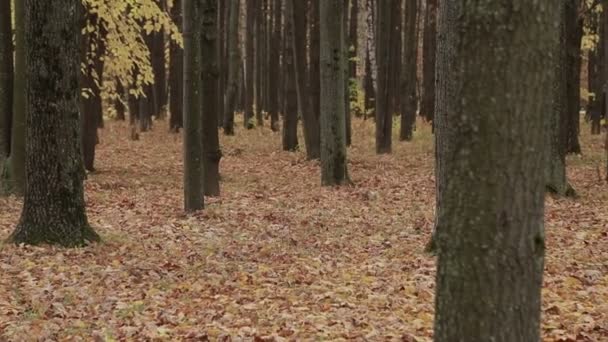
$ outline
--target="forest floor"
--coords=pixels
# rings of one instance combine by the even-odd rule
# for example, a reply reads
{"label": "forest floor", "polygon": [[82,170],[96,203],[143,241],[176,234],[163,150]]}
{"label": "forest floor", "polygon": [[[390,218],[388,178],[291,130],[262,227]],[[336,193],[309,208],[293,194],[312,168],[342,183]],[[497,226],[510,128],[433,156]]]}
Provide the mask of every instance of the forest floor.
{"label": "forest floor", "polygon": [[[103,341],[152,339],[157,340],[298,340],[381,340],[427,341],[432,337],[435,258],[423,252],[432,228],[434,211],[433,138],[427,125],[420,124],[413,143],[393,142],[393,155],[375,156],[372,121],[354,120],[354,145],[349,151],[349,167],[354,186],[338,188],[321,188],[318,163],[306,160],[304,153],[281,152],[280,135],[267,129],[238,130],[236,137],[222,137],[222,197],[207,199],[207,207],[200,215],[184,216],[182,208],[182,167],[181,136],[168,133],[164,122],[157,123],[152,132],[142,134],[140,141],[130,141],[127,125],[109,122],[102,132],[96,163],[98,170],[85,181],[89,220],[103,238],[103,243],[77,250],[0,245],[0,340],[62,340]],[[543,336],[546,341],[608,341],[608,184],[602,180],[605,166],[602,138],[584,134],[582,138],[583,155],[569,158],[569,178],[581,197],[574,199],[547,198],[547,252],[543,301]],[[0,199],[0,239],[7,238],[19,218],[22,201],[16,198]]]}

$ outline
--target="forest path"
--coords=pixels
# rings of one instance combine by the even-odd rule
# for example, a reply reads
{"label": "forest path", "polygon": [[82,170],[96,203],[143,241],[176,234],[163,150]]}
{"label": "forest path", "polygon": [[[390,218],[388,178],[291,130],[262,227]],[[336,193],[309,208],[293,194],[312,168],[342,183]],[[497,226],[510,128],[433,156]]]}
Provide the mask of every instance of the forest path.
{"label": "forest path", "polygon": [[[108,340],[153,338],[175,340],[208,336],[212,341],[230,335],[234,340],[273,336],[296,340],[371,339],[429,340],[432,334],[434,271],[434,258],[422,252],[432,229],[434,206],[434,186],[432,136],[428,125],[419,123],[414,143],[400,143],[395,136],[392,156],[375,156],[373,121],[354,120],[354,146],[349,149],[349,170],[355,186],[339,188],[321,188],[318,162],[306,161],[304,153],[280,152],[280,135],[266,128],[245,131],[239,125],[236,137],[221,137],[224,155],[221,163],[222,197],[206,199],[206,210],[190,217],[182,214],[182,136],[167,133],[164,122],[157,123],[152,132],[141,134],[140,141],[130,141],[126,124],[109,122],[101,133],[96,163],[98,171],[90,175],[85,185],[89,218],[105,242],[79,250],[0,246],[0,339],[27,340],[36,337],[63,340],[78,336],[87,341],[92,334]],[[584,156],[570,158],[569,176],[581,197],[575,200],[547,198],[547,263],[545,276],[543,329],[545,340],[598,341],[608,335],[608,185],[598,180],[597,166],[602,164],[601,137],[582,136]],[[0,198],[0,239],[7,237],[19,218],[20,200]]]}

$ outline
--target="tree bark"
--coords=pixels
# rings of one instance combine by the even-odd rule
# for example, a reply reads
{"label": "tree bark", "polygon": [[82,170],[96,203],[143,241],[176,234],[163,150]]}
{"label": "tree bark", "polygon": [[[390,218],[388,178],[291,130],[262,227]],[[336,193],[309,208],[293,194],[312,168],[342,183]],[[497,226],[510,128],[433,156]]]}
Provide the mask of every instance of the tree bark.
{"label": "tree bark", "polygon": [[239,18],[240,12],[240,4],[239,0],[230,0],[229,9],[229,14],[227,34],[228,52],[229,60],[228,58],[227,73],[227,87],[225,97],[225,108],[223,128],[225,135],[234,135],[234,113],[236,109],[237,96],[239,86],[240,56],[240,52],[238,43]]}
{"label": "tree bark", "polygon": [[567,83],[568,90],[567,105],[568,117],[566,122],[567,136],[567,148],[566,152],[573,154],[581,154],[581,148],[579,140],[580,126],[580,109],[581,67],[582,63],[581,52],[581,45],[584,32],[583,27],[584,22],[583,18],[579,16],[580,0],[568,0],[566,3],[566,14],[565,23],[566,29],[566,47],[568,56],[567,69],[568,78]]}
{"label": "tree bark", "polygon": [[273,132],[279,131],[279,110],[280,106],[279,95],[279,74],[281,73],[275,71],[280,69],[280,51],[281,39],[282,1],[280,0],[274,0],[272,12],[273,16],[272,35],[272,45],[269,51],[270,68],[275,70],[274,72],[270,72],[268,76],[269,88],[268,107],[271,123],[270,125]]}
{"label": "tree bark", "polygon": [[421,106],[421,115],[430,122],[434,121],[435,103],[435,63],[437,32],[436,26],[437,18],[437,0],[427,0],[425,16],[425,25],[423,37],[423,94]]}
{"label": "tree bark", "polygon": [[544,209],[544,131],[545,111],[551,104],[551,98],[545,92],[552,87],[552,69],[545,67],[554,49],[557,14],[555,3],[518,0],[507,2],[474,2],[463,0],[442,0],[440,5],[437,68],[436,131],[438,162],[437,244],[438,248],[435,331],[434,336],[436,342],[475,341],[540,341],[541,294],[544,253],[543,213]]}
{"label": "tree bark", "polygon": [[0,192],[2,192],[2,180],[4,163],[10,154],[11,135],[13,92],[13,53],[11,7],[11,0],[0,0]]}
{"label": "tree bark", "polygon": [[[162,30],[153,32],[151,38],[151,59],[154,75],[154,93],[155,97],[153,114],[158,118],[164,118],[164,111],[167,104],[167,91],[166,68],[165,43],[165,32]],[[156,3],[161,10],[166,10],[165,0],[155,0]]]}
{"label": "tree bark", "polygon": [[226,36],[228,16],[229,16],[228,10],[229,8],[228,1],[218,1],[219,5],[218,16],[218,70],[219,74],[217,88],[218,86],[217,95],[217,116],[218,128],[223,127],[223,118],[225,110],[224,97],[226,89],[227,75],[227,41]]}
{"label": "tree bark", "polygon": [[[310,108],[310,104],[307,100],[310,94],[306,83],[306,54],[307,50],[306,43],[306,2],[299,0],[288,0],[293,1],[291,14],[292,16],[293,32],[292,43],[294,63],[296,70],[295,74],[297,93],[298,111],[302,117],[304,132],[304,137],[308,159],[318,159],[320,155],[320,139],[319,120]],[[340,30],[341,32],[341,22],[339,22]]]}
{"label": "tree bark", "polygon": [[342,45],[344,58],[343,59],[344,84],[345,118],[345,138],[347,147],[351,146],[352,140],[352,125],[350,93],[350,67],[349,63],[350,55],[350,46],[349,25],[348,16],[350,3],[357,0],[344,0],[344,13],[342,19],[342,29],[344,41]]}
{"label": "tree bark", "polygon": [[393,2],[397,0],[382,0],[377,2],[376,50],[377,72],[378,77],[376,103],[376,153],[380,154],[391,153],[392,145],[392,128],[391,97],[392,93],[391,88],[391,84],[392,78],[390,74],[391,57],[394,46],[391,38],[393,25],[391,12],[393,9]]}
{"label": "tree bark", "polygon": [[[183,49],[172,40],[170,41],[170,54],[169,87],[170,95],[169,93],[170,123],[170,131],[177,132],[183,127],[183,72]],[[174,0],[172,9],[171,10],[171,16],[175,24],[181,29],[182,27],[182,0]]]}
{"label": "tree bark", "polygon": [[246,1],[247,6],[246,13],[245,50],[246,48],[245,59],[245,92],[244,125],[245,128],[249,129],[253,128],[253,124],[255,100],[255,56],[255,22],[257,5],[256,5],[258,0],[250,0]]}
{"label": "tree bark", "polygon": [[347,168],[345,120],[344,94],[344,34],[342,18],[345,14],[345,9],[342,1],[328,1],[322,0],[320,4],[320,52],[321,120],[321,178],[323,186],[341,185],[350,183]]}
{"label": "tree bark", "polygon": [[296,67],[294,61],[294,54],[292,41],[294,36],[293,29],[293,16],[291,15],[294,0],[285,0],[285,9],[286,13],[285,18],[284,49],[283,57],[284,67],[284,80],[285,97],[283,113],[283,121],[282,146],[284,151],[296,151],[298,147],[298,106],[296,79]]}
{"label": "tree bark", "polygon": [[376,113],[377,78],[377,67],[376,58],[377,54],[376,49],[376,45],[377,41],[376,36],[376,0],[366,0],[366,23],[367,27],[366,48],[366,61],[364,87],[365,87],[365,106],[366,112],[370,110],[372,111],[370,116],[375,117]]}
{"label": "tree bark", "polygon": [[218,133],[218,110],[217,106],[219,73],[218,68],[218,48],[217,25],[218,9],[217,0],[204,0],[202,10],[202,35],[201,33],[202,69],[202,137],[204,176],[204,182],[203,187],[205,195],[212,196],[220,196],[220,182],[219,165],[222,154],[220,149]]}
{"label": "tree bark", "polygon": [[204,205],[203,184],[203,146],[201,102],[201,26],[200,16],[201,12],[201,0],[182,0],[183,10],[184,70],[183,102],[184,138],[184,186],[185,212],[191,212],[203,209]]}
{"label": "tree bark", "polygon": [[400,140],[405,141],[411,141],[413,138],[413,131],[416,117],[417,107],[416,88],[417,68],[417,60],[418,42],[416,29],[418,8],[417,7],[417,0],[405,0],[405,12],[402,62],[401,79],[401,93],[404,98],[401,103],[401,113]]}
{"label": "tree bark", "polygon": [[46,243],[70,247],[81,246],[100,239],[90,226],[86,217],[83,185],[84,175],[79,137],[79,107],[80,91],[78,83],[80,68],[80,47],[81,31],[84,15],[82,6],[79,0],[53,1],[25,0],[25,60],[27,80],[27,135],[26,184],[23,208],[20,220],[10,239],[13,243],[40,244]]}

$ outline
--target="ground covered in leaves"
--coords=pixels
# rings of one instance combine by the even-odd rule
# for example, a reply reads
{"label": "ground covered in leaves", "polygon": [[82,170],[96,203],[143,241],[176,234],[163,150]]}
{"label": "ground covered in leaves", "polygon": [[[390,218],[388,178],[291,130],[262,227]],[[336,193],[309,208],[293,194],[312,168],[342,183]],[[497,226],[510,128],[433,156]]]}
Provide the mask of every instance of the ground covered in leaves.
{"label": "ground covered in leaves", "polygon": [[[221,198],[208,198],[206,211],[190,217],[182,213],[182,167],[181,136],[167,133],[166,123],[157,123],[152,132],[142,134],[140,141],[130,141],[128,126],[110,122],[101,134],[96,173],[90,174],[86,186],[89,219],[105,241],[100,244],[77,250],[0,245],[0,340],[182,340],[383,340],[430,341],[432,334],[434,286],[434,258],[423,251],[433,225],[434,189],[432,138],[428,127],[420,123],[414,143],[394,142],[393,156],[375,156],[371,121],[355,121],[354,145],[349,151],[349,167],[354,186],[339,188],[321,188],[318,163],[306,160],[303,153],[280,152],[280,134],[272,134],[268,128],[237,132],[237,137],[221,137],[225,156],[221,163],[223,193]],[[602,137],[583,136],[583,155],[569,158],[569,176],[580,197],[576,199],[547,199],[547,227],[548,244],[543,301],[543,334],[546,341],[608,341],[608,185],[603,179]],[[21,200],[14,198],[0,199],[0,239],[7,238],[20,216]]]}

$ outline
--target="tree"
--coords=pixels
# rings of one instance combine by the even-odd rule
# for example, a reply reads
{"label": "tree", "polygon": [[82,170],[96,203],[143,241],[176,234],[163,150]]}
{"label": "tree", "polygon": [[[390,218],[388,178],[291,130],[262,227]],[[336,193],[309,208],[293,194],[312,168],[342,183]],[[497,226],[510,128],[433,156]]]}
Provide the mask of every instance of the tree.
{"label": "tree", "polygon": [[401,79],[401,93],[404,97],[401,102],[401,113],[400,140],[405,141],[411,141],[413,137],[413,131],[417,109],[416,87],[418,42],[417,35],[417,0],[405,0],[405,13],[402,62]]}
{"label": "tree", "polygon": [[345,57],[344,50],[344,34],[342,16],[346,14],[342,1],[320,1],[320,58],[321,118],[321,164],[322,184],[326,186],[349,184],[349,179],[347,169],[346,149],[344,74]]}
{"label": "tree", "polygon": [[544,253],[543,213],[544,209],[544,121],[552,100],[545,92],[552,87],[554,73],[546,65],[554,50],[557,33],[558,12],[555,3],[518,0],[507,2],[474,2],[463,0],[442,0],[440,6],[437,63],[436,133],[437,149],[437,235],[438,255],[436,285],[435,341],[539,341],[541,294]]}
{"label": "tree", "polygon": [[98,241],[99,237],[89,225],[85,210],[83,181],[84,175],[79,136],[79,109],[80,92],[79,87],[81,26],[84,18],[83,8],[79,0],[53,1],[37,1],[27,0],[25,4],[25,58],[27,83],[27,128],[26,183],[23,208],[20,220],[10,239],[14,243],[38,244],[47,243],[71,247],[84,245],[90,242]]}
{"label": "tree", "polygon": [[392,143],[392,125],[391,84],[392,79],[390,66],[392,60],[391,56],[395,47],[392,37],[394,36],[392,30],[393,25],[392,18],[393,3],[397,0],[383,0],[377,2],[377,16],[376,49],[377,72],[378,78],[376,97],[376,108],[375,112],[376,118],[376,151],[378,154],[391,153]]}
{"label": "tree", "polygon": [[294,58],[294,53],[292,40],[294,39],[293,26],[293,17],[291,14],[293,10],[293,0],[287,0],[285,3],[285,9],[286,13],[285,18],[283,60],[283,81],[285,94],[284,99],[283,118],[282,146],[284,151],[296,151],[298,148],[298,107],[296,77],[296,68]]}
{"label": "tree", "polygon": [[183,103],[184,137],[184,183],[185,211],[190,212],[203,209],[204,204],[203,187],[203,146],[201,102],[201,25],[200,17],[201,11],[201,0],[182,0],[183,8],[184,69]]}
{"label": "tree", "polygon": [[5,161],[9,156],[10,152],[11,134],[12,116],[13,88],[13,53],[11,12],[11,0],[0,0],[0,186],[1,188],[3,170]]}
{"label": "tree", "polygon": [[255,95],[255,74],[254,70],[255,38],[255,24],[257,5],[258,0],[248,0],[246,3],[246,20],[245,43],[245,92],[244,126],[247,130],[253,128],[254,109]]}
{"label": "tree", "polygon": [[579,11],[581,7],[581,0],[569,0],[565,2],[565,36],[567,56],[567,64],[566,68],[567,76],[567,120],[565,123],[567,132],[566,139],[566,153],[581,154],[581,148],[579,140],[580,122],[581,70],[582,61],[581,48],[584,32],[583,28],[584,18]]}
{"label": "tree", "polygon": [[552,69],[555,74],[550,95],[553,101],[551,107],[548,107],[551,113],[546,121],[547,125],[545,147],[548,158],[545,167],[546,186],[548,191],[560,196],[575,196],[575,191],[567,181],[566,168],[567,140],[568,133],[567,126],[570,114],[569,112],[568,99],[569,92],[568,87],[568,51],[566,47],[566,22],[567,8],[565,2],[560,2],[560,17],[558,34],[553,49],[554,53],[549,61]]}
{"label": "tree", "polygon": [[[273,0],[273,7],[272,12],[273,16],[272,25],[272,35],[271,37],[272,45],[269,52],[270,68],[277,68],[280,64],[280,49],[282,33],[281,35],[282,7],[282,0]],[[269,87],[268,108],[271,121],[271,127],[272,131],[279,131],[279,95],[279,72],[271,72],[268,76]]]}
{"label": "tree", "polygon": [[204,183],[203,185],[204,193],[209,196],[220,196],[220,184],[219,165],[222,155],[219,144],[218,129],[218,80],[219,76],[218,61],[219,54],[218,47],[217,23],[218,13],[217,0],[203,0],[203,5],[201,14],[202,20],[201,44],[202,78],[202,142],[204,174]]}
{"label": "tree", "polygon": [[426,4],[425,21],[424,19],[425,24],[423,36],[423,90],[421,104],[421,115],[429,121],[433,122],[435,109],[435,67],[437,31],[436,27],[437,23],[437,0],[427,0]]}
{"label": "tree", "polygon": [[[170,43],[169,91],[170,127],[170,131],[177,132],[183,125],[182,107],[183,101],[183,50],[176,41],[172,40]],[[171,16],[176,25],[182,28],[182,7],[181,0],[174,0],[171,10]]]}
{"label": "tree", "polygon": [[240,52],[238,44],[239,18],[240,10],[240,5],[239,0],[230,0],[228,25],[227,34],[228,56],[227,74],[227,84],[225,96],[225,109],[223,127],[225,135],[234,135],[234,113],[236,109],[237,96],[239,84],[240,56]]}
{"label": "tree", "polygon": [[[306,150],[308,159],[318,159],[320,155],[320,141],[319,120],[310,108],[310,104],[308,100],[309,89],[306,80],[306,53],[307,49],[306,38],[306,2],[298,0],[289,0],[293,2],[291,7],[293,30],[292,45],[295,70],[296,89],[297,93],[298,111],[302,117]],[[319,57],[311,56],[314,59]]]}

